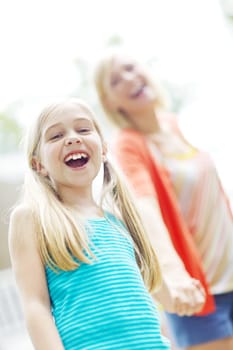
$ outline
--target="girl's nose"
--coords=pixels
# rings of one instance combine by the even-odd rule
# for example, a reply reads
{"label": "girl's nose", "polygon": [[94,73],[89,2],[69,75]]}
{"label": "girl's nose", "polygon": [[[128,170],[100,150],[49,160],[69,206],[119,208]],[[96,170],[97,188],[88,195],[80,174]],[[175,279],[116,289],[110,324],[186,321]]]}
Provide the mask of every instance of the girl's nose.
{"label": "girl's nose", "polygon": [[81,143],[81,139],[77,136],[73,137],[67,137],[67,139],[65,141],[65,145],[69,146],[70,145],[75,144],[79,144]]}

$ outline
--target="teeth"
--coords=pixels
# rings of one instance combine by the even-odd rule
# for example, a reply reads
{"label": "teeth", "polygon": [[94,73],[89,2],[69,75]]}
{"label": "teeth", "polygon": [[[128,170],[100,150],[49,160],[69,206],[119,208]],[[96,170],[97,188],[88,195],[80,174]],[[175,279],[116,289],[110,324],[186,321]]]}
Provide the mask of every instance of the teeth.
{"label": "teeth", "polygon": [[140,83],[142,84],[137,85],[135,89],[132,91],[131,96],[132,97],[133,97],[140,93],[146,86],[146,84],[144,83]]}
{"label": "teeth", "polygon": [[66,163],[67,162],[71,160],[75,160],[83,158],[87,158],[87,155],[84,153],[74,153],[70,155],[65,158]]}
{"label": "teeth", "polygon": [[133,91],[132,96],[134,96],[138,94],[143,88],[143,85],[140,86],[136,89]]}

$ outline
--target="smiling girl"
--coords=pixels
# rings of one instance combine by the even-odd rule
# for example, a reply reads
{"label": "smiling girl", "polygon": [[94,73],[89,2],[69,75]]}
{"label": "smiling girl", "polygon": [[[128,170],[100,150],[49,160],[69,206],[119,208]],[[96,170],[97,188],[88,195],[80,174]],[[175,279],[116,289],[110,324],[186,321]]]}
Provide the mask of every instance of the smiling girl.
{"label": "smiling girl", "polygon": [[[91,111],[83,102],[75,99],[68,100],[48,106],[42,112],[28,134],[27,145],[28,171],[25,178],[24,194],[20,204],[13,210],[10,221],[9,242],[12,263],[22,300],[27,325],[35,350],[105,350],[129,350],[170,349],[169,343],[161,334],[157,311],[149,292],[159,286],[161,277],[157,258],[147,238],[136,211],[125,188],[106,158],[106,145]],[[101,205],[97,204],[93,196],[93,182],[100,170],[102,163],[104,170],[103,189]]]}

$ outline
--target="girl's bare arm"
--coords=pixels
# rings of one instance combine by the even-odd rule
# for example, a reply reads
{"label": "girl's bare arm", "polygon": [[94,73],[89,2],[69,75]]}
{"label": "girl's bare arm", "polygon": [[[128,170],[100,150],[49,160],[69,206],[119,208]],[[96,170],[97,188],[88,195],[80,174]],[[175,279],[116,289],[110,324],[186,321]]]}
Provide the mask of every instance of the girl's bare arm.
{"label": "girl's bare arm", "polygon": [[12,265],[16,280],[19,289],[27,327],[33,344],[36,350],[65,350],[60,338],[51,313],[50,300],[46,281],[45,270],[40,257],[37,244],[35,227],[33,223],[32,216],[29,209],[22,206],[15,208],[10,218],[9,235],[9,247]]}

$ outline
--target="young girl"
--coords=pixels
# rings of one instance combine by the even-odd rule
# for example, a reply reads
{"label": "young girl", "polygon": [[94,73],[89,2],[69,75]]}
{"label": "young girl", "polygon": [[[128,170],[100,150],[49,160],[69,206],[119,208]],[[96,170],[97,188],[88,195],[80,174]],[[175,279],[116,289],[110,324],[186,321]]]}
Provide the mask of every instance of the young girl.
{"label": "young girl", "polygon": [[[170,349],[169,342],[161,336],[157,311],[149,293],[159,285],[161,277],[158,262],[154,252],[147,239],[135,209],[124,187],[106,159],[106,146],[92,113],[84,103],[75,99],[68,100],[48,106],[42,112],[28,136],[27,153],[29,169],[25,179],[23,200],[13,211],[10,219],[9,242],[12,264],[20,291],[27,325],[33,343],[36,350],[115,350],[129,350]],[[104,167],[104,184],[101,205],[96,204],[92,193],[93,181],[99,172],[102,162]]]}

